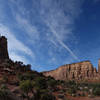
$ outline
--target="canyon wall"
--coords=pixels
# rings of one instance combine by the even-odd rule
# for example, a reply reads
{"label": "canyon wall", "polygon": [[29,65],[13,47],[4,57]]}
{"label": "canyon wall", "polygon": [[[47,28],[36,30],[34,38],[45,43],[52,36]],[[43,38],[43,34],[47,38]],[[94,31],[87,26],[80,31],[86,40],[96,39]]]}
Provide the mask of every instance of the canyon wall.
{"label": "canyon wall", "polygon": [[56,69],[51,71],[43,72],[43,75],[48,76],[54,77],[56,80],[73,80],[71,79],[80,80],[92,80],[90,79],[95,80],[99,80],[100,79],[99,75],[100,77],[99,72],[100,74],[100,61],[99,59],[98,70],[97,72],[96,68],[94,68],[90,61],[85,61],[77,63],[70,64],[64,65]]}

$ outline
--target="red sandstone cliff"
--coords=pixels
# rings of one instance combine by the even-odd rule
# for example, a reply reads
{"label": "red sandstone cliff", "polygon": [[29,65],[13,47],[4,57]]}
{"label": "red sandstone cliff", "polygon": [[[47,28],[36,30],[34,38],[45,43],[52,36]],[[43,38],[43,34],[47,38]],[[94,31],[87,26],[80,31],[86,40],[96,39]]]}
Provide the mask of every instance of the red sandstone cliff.
{"label": "red sandstone cliff", "polygon": [[[97,70],[95,69],[97,68],[94,68],[90,61],[85,61],[77,63],[76,63],[64,65],[60,67],[55,70],[44,72],[42,73],[46,76],[50,76],[53,77],[57,80],[73,80],[71,79],[80,80],[90,80],[88,79],[92,80],[90,79],[98,80],[100,75],[99,74]],[[100,60],[99,62],[99,70],[100,68]]]}

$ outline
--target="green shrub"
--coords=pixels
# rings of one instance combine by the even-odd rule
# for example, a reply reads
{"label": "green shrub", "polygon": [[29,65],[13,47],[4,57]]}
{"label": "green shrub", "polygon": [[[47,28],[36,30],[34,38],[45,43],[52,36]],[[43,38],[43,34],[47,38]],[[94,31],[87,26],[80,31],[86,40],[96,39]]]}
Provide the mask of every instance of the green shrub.
{"label": "green shrub", "polygon": [[5,84],[2,84],[0,88],[0,100],[8,100],[8,97],[10,92],[6,86]]}
{"label": "green shrub", "polygon": [[52,88],[56,86],[57,84],[56,80],[52,79],[47,81],[48,86],[52,87]]}
{"label": "green shrub", "polygon": [[36,88],[41,89],[46,89],[47,87],[46,81],[45,78],[41,77],[37,77],[39,78],[36,78],[35,82],[36,86]]}
{"label": "green shrub", "polygon": [[93,91],[93,95],[98,96],[100,96],[100,88],[95,88]]}
{"label": "green shrub", "polygon": [[8,77],[4,75],[3,78],[3,80],[5,83],[8,82]]}
{"label": "green shrub", "polygon": [[26,94],[28,100],[29,100],[29,98],[28,94],[31,90],[32,92],[33,86],[32,88],[32,84],[30,80],[24,80],[26,81],[21,81],[20,83],[20,87],[22,91]]}
{"label": "green shrub", "polygon": [[68,93],[71,94],[75,94],[76,93],[76,89],[74,88],[69,88]]}
{"label": "green shrub", "polygon": [[24,73],[23,75],[20,73],[17,74],[17,76],[20,81],[27,80],[32,80],[37,76],[35,74],[27,72],[28,73]]}
{"label": "green shrub", "polygon": [[4,84],[2,84],[0,88],[2,90],[7,90],[8,89],[6,85]]}
{"label": "green shrub", "polygon": [[41,98],[40,100],[56,100],[55,96],[51,95],[53,94],[49,94],[45,93],[47,94],[43,94],[42,93]]}

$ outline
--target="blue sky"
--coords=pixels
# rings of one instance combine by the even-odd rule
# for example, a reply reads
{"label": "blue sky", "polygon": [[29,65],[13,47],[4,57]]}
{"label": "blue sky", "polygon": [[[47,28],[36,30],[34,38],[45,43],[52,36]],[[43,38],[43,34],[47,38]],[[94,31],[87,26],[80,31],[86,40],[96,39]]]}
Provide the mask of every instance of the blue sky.
{"label": "blue sky", "polygon": [[100,0],[0,0],[0,31],[1,35],[5,35],[8,39],[8,47],[10,58],[15,61],[18,60],[18,61],[22,61],[26,64],[29,64],[28,63],[32,65],[32,69],[39,71],[50,70],[54,69],[64,64],[67,64],[80,61],[89,60],[92,62],[95,67],[97,67],[98,60],[100,57]]}

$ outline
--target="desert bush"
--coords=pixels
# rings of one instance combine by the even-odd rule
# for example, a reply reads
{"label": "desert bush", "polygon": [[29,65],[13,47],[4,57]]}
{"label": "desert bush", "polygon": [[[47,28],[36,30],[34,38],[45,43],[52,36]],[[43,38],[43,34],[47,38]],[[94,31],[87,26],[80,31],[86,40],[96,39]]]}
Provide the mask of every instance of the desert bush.
{"label": "desert bush", "polygon": [[74,88],[69,88],[68,93],[71,94],[75,94],[76,93],[76,89]]}
{"label": "desert bush", "polygon": [[17,76],[20,81],[27,80],[32,80],[37,76],[35,74],[27,72],[27,73],[22,74],[20,73],[17,74]]}
{"label": "desert bush", "polygon": [[8,82],[8,78],[5,74],[3,77],[3,80],[5,83]]}
{"label": "desert bush", "polygon": [[53,79],[49,79],[47,82],[48,86],[52,87],[52,88],[56,86],[57,85],[57,81]]}
{"label": "desert bush", "polygon": [[29,100],[29,98],[28,94],[32,89],[33,88],[30,80],[24,80],[26,81],[21,81],[20,83],[20,87],[22,91],[26,94],[28,100]]}
{"label": "desert bush", "polygon": [[0,88],[0,100],[8,100],[8,95],[9,97],[10,92],[5,84],[2,84]]}
{"label": "desert bush", "polygon": [[36,87],[39,89],[46,89],[47,88],[47,84],[45,78],[41,77],[39,77],[35,79]]}
{"label": "desert bush", "polygon": [[98,96],[100,96],[100,88],[95,88],[93,91],[93,95]]}
{"label": "desert bush", "polygon": [[46,94],[42,94],[40,100],[56,100],[55,96],[54,96],[51,94],[50,94],[44,93]]}
{"label": "desert bush", "polygon": [[7,100],[7,97],[8,93],[4,90],[0,90],[0,98],[3,100]]}

